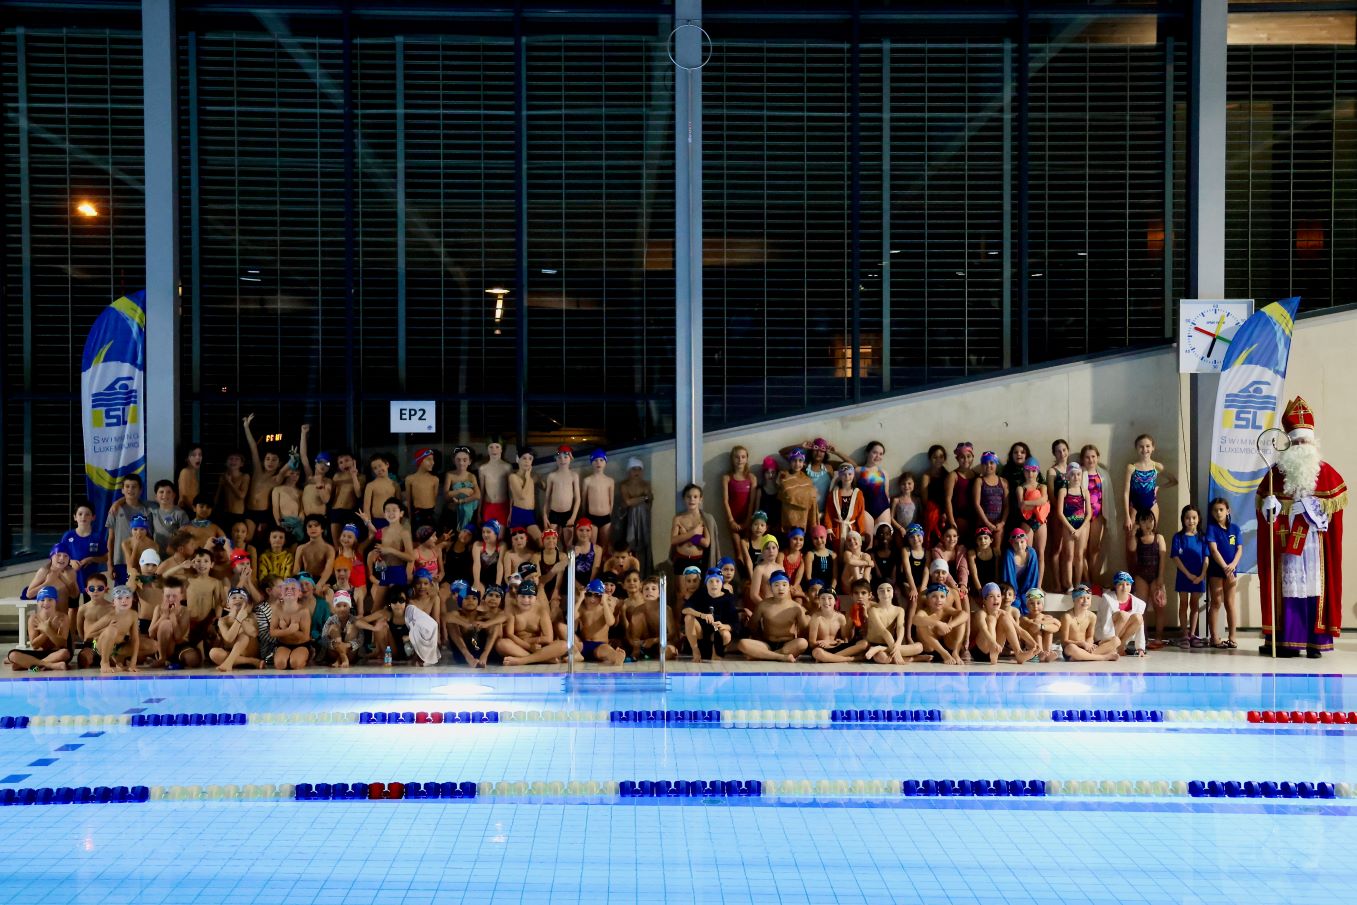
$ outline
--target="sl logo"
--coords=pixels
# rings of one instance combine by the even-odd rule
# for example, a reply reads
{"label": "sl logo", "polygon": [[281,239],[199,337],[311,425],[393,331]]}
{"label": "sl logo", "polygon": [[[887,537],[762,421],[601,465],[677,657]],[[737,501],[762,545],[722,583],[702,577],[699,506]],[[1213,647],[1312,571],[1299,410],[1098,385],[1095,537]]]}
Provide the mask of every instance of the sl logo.
{"label": "sl logo", "polygon": [[1221,424],[1221,428],[1261,431],[1269,428],[1274,424],[1277,399],[1275,394],[1268,392],[1271,388],[1270,381],[1256,380],[1249,383],[1239,390],[1225,395]]}
{"label": "sl logo", "polygon": [[135,378],[129,374],[114,379],[101,390],[94,392],[91,396],[91,411],[92,423],[95,428],[110,427],[118,427],[136,424],[138,420],[137,391],[134,385]]}

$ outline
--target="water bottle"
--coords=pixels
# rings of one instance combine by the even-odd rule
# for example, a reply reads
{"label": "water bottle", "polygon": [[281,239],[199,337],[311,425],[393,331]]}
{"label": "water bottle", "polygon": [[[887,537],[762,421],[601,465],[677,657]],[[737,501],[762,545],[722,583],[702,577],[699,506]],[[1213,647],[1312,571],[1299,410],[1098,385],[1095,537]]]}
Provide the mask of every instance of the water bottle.
{"label": "water bottle", "polygon": [[393,665],[392,648],[389,645],[385,647],[383,659],[383,665],[389,667]]}

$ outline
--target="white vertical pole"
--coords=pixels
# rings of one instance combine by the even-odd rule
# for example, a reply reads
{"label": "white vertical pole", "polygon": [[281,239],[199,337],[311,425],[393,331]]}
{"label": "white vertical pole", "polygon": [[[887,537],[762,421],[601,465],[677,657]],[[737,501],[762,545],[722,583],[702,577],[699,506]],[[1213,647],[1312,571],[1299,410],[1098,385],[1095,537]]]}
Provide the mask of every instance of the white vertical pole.
{"label": "white vertical pole", "polygon": [[177,46],[175,22],[175,0],[142,0],[146,277],[146,367],[145,430],[148,484],[160,479],[175,480],[177,474],[175,450],[179,429],[179,335],[180,289],[178,251],[178,154],[176,132],[177,100]]}
{"label": "white vertical pole", "polygon": [[702,348],[703,312],[702,280],[701,71],[704,49],[700,27],[701,19],[701,0],[675,0],[672,54],[675,61],[675,165],[676,391],[675,410],[676,458],[676,491],[700,478],[703,429],[703,371]]}
{"label": "white vertical pole", "polygon": [[661,574],[660,579],[660,588],[659,639],[660,655],[659,653],[660,671],[662,676],[666,673],[667,665],[668,621],[670,613],[667,594],[667,576]]}
{"label": "white vertical pole", "polygon": [[572,551],[568,559],[568,571],[565,577],[567,584],[566,632],[568,647],[567,661],[569,673],[573,674],[575,670],[576,626],[577,610],[575,572],[577,554]]}

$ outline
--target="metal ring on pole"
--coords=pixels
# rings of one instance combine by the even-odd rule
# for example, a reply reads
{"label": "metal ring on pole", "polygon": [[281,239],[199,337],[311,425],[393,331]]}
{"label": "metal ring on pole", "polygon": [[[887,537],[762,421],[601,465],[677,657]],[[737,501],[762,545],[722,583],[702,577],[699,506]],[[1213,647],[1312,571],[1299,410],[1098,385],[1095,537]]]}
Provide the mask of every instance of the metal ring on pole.
{"label": "metal ring on pole", "polygon": [[[690,22],[681,24],[672,29],[666,41],[666,51],[672,63],[678,68],[690,72],[702,69],[712,58],[714,47],[711,37],[701,26],[695,23]],[[700,34],[699,40],[704,43],[703,48],[705,54],[696,66],[686,66],[678,62],[675,56],[674,47],[676,46],[675,37],[681,29],[694,28],[698,30]]]}

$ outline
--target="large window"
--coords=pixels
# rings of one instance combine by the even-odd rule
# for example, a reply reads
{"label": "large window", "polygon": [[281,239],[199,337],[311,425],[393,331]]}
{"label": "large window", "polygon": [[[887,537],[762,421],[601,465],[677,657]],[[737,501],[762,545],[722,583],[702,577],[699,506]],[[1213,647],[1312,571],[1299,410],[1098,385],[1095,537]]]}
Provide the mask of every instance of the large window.
{"label": "large window", "polygon": [[99,313],[118,296],[143,288],[145,255],[142,120],[141,39],[137,31],[10,28],[0,33],[0,94],[3,98],[4,243],[3,366],[4,530],[15,548],[42,549],[69,526],[73,502],[85,495],[79,394],[82,352],[86,334]]}

